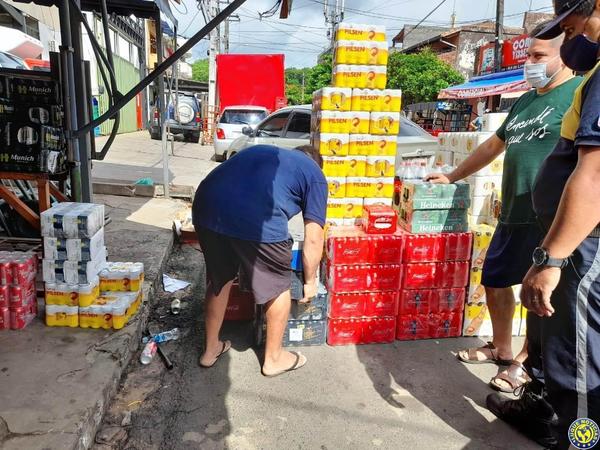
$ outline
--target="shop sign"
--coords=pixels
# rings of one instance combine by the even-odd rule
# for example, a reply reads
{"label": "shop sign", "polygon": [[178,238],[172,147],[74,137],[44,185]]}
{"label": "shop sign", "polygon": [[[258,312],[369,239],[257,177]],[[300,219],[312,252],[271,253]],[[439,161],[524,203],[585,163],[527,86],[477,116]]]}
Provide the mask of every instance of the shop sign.
{"label": "shop sign", "polygon": [[524,34],[504,42],[503,49],[502,68],[513,68],[522,66],[526,61],[528,57],[528,50],[531,43],[531,37],[526,34]]}

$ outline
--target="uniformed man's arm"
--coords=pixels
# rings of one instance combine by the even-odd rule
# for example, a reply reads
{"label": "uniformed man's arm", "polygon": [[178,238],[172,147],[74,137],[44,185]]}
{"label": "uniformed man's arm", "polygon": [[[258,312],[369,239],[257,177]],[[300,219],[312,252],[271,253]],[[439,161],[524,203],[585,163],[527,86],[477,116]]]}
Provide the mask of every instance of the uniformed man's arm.
{"label": "uniformed man's arm", "polygon": [[303,267],[305,284],[304,287],[304,296],[303,301],[307,301],[316,296],[317,292],[317,272],[323,254],[324,240],[324,229],[318,223],[311,221],[305,221],[305,237],[303,249]]}

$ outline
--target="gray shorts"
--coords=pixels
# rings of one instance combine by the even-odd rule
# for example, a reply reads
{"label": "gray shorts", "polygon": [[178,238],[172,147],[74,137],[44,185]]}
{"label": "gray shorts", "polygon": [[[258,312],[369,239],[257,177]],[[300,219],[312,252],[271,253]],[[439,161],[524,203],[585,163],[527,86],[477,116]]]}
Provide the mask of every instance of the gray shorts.
{"label": "gray shorts", "polygon": [[220,293],[224,285],[233,280],[242,272],[244,278],[249,284],[257,304],[264,304],[276,298],[284,292],[290,290],[291,280],[292,240],[274,243],[263,243],[232,238],[201,227],[196,227],[196,233],[205,258],[208,288],[216,295]]}

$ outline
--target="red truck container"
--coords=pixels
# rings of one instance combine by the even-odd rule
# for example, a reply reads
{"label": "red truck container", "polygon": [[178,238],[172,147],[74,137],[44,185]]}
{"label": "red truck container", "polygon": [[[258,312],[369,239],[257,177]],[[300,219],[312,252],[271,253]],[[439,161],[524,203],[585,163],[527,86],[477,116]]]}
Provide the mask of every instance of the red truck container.
{"label": "red truck container", "polygon": [[222,54],[217,56],[217,86],[221,113],[226,106],[244,105],[263,106],[271,112],[286,105],[285,92],[284,54]]}

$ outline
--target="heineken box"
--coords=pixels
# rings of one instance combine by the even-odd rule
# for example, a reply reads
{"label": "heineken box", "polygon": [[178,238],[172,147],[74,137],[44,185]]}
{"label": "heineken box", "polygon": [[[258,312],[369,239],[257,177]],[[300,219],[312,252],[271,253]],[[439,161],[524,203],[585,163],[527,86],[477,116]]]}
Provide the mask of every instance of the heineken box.
{"label": "heineken box", "polygon": [[312,320],[321,320],[327,318],[328,304],[328,298],[327,294],[319,294],[308,303],[301,303],[295,300],[292,301],[290,316],[291,320],[301,321]]}
{"label": "heineken box", "polygon": [[468,183],[442,184],[435,184],[423,182],[404,182],[402,186],[402,192],[401,201],[402,205],[407,205],[414,210],[430,210],[453,209],[468,209],[470,206],[470,189]]}
{"label": "heineken box", "polygon": [[[287,347],[292,346],[313,346],[324,345],[326,341],[327,329],[327,320],[325,317],[320,320],[288,320],[283,340],[283,346]],[[259,308],[255,321],[255,341],[257,346],[263,346],[266,338],[266,322],[263,308]]]}
{"label": "heineken box", "polygon": [[400,226],[409,232],[414,234],[425,233],[433,233],[448,232],[452,233],[461,232],[467,232],[469,228],[468,224],[467,209],[442,209],[422,210],[414,209],[408,204],[403,204],[400,210],[399,219]]}

